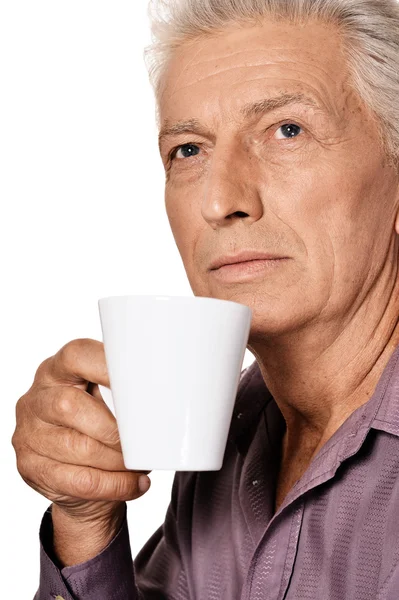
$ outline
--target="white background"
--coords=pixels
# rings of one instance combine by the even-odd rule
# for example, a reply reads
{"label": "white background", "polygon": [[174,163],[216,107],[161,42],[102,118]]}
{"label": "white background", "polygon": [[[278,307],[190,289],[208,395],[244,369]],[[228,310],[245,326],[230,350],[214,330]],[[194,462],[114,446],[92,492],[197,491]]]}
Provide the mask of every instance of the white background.
{"label": "white background", "polygon": [[[164,173],[157,148],[154,100],[142,57],[144,48],[150,41],[146,1],[57,0],[6,0],[0,4],[0,164],[1,336],[2,416],[0,422],[1,584],[2,598],[30,600],[39,587],[39,525],[49,501],[28,487],[19,475],[11,440],[15,425],[15,403],[30,386],[38,364],[71,339],[82,337],[102,339],[96,300],[102,296],[127,293],[148,294],[193,295],[169,227],[163,200]],[[152,488],[143,498],[128,503],[129,530],[133,557],[164,520],[174,472],[151,472]],[[243,367],[254,361],[247,350]]]}

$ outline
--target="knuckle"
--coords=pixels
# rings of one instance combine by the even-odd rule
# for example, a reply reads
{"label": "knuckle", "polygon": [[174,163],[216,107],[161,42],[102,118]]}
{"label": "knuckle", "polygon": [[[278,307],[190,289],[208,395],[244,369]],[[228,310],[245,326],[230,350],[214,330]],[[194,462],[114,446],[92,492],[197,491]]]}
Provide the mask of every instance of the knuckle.
{"label": "knuckle", "polygon": [[120,476],[115,478],[114,490],[114,494],[116,499],[122,499],[126,498],[126,496],[130,495],[132,491],[132,486],[127,484],[126,478],[122,476]]}
{"label": "knuckle", "polygon": [[138,494],[138,488],[137,481],[132,477],[130,473],[118,473],[117,477],[115,477],[114,487],[113,494],[116,499],[120,500],[124,500],[135,499]]}
{"label": "knuckle", "polygon": [[31,414],[32,412],[32,407],[33,397],[31,392],[27,392],[20,397],[16,403],[15,408],[15,415],[17,428],[18,428],[25,415],[28,413]]}
{"label": "knuckle", "polygon": [[26,462],[24,458],[20,452],[17,455],[17,459],[16,464],[17,470],[21,476],[26,473]]}
{"label": "knuckle", "polygon": [[72,475],[72,479],[71,484],[73,489],[76,490],[75,495],[85,498],[88,497],[92,497],[98,494],[99,488],[99,476],[95,474],[96,470],[85,467],[81,469],[75,469]]}
{"label": "knuckle", "polygon": [[76,402],[74,395],[64,388],[60,388],[59,393],[53,396],[53,410],[56,416],[61,418],[68,417],[74,417],[79,408]]}
{"label": "knuckle", "polygon": [[22,478],[29,478],[30,476],[35,474],[36,470],[32,464],[32,458],[30,454],[26,452],[19,452],[17,455],[17,469]]}
{"label": "knuckle", "polygon": [[13,447],[16,452],[18,451],[18,439],[19,435],[17,429],[17,427],[14,431],[14,432],[11,439],[11,443]]}
{"label": "knuckle", "polygon": [[60,467],[52,461],[43,459],[34,453],[29,451],[25,451],[20,453],[17,459],[17,468],[20,475],[27,485],[33,488],[34,490],[50,499],[50,495],[55,487],[54,484],[59,477],[58,471]]}
{"label": "knuckle", "polygon": [[62,347],[58,352],[58,358],[62,363],[67,371],[73,371],[79,359],[82,347],[82,340],[76,339],[69,342]]}
{"label": "knuckle", "polygon": [[16,451],[24,444],[24,439],[27,435],[27,431],[31,430],[35,415],[29,403],[29,398],[25,399],[27,395],[23,395],[17,402],[15,410],[16,422],[14,431],[11,440],[12,445]]}

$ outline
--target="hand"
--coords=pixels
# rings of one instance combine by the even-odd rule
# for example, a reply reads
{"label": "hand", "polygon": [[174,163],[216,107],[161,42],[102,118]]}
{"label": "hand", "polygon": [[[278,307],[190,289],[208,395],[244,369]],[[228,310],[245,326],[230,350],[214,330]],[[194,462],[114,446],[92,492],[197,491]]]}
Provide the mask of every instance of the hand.
{"label": "hand", "polygon": [[[90,339],[78,339],[67,343],[53,356],[45,360],[38,368],[31,388],[16,403],[16,427],[11,441],[16,453],[18,471],[26,483],[56,505],[57,514],[62,513],[68,521],[83,523],[107,523],[115,519],[115,515],[121,514],[121,508],[125,501],[139,498],[145,491],[139,490],[139,477],[151,471],[132,471],[125,469],[116,419],[103,400],[97,385],[109,386],[103,343]],[[150,487],[150,479],[144,478]]]}

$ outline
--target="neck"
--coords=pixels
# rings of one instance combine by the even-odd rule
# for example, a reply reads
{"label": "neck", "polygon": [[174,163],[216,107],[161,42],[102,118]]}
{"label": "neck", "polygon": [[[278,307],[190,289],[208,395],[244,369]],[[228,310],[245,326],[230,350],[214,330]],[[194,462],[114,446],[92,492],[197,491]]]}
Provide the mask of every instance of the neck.
{"label": "neck", "polygon": [[393,281],[391,272],[390,284],[376,285],[360,307],[355,308],[354,314],[345,316],[345,322],[315,323],[299,331],[270,339],[262,340],[248,346],[256,358],[266,385],[273,396],[285,419],[287,427],[283,442],[283,451],[286,456],[295,456],[299,451],[312,457],[354,411],[370,399],[388,361],[399,342],[399,277]]}

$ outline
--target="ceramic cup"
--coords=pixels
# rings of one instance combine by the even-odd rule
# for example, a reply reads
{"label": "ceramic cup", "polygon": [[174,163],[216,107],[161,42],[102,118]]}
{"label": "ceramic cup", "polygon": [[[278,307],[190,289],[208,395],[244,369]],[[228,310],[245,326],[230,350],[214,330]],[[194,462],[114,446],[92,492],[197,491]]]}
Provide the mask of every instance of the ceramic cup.
{"label": "ceramic cup", "polygon": [[252,318],[252,310],[243,304],[214,298],[152,295],[134,295],[102,298],[98,301],[106,360],[112,395],[110,401],[109,390],[100,386],[103,397],[113,410],[118,426],[125,468],[133,470],[157,470],[196,471],[219,470],[222,466],[225,449]]}

